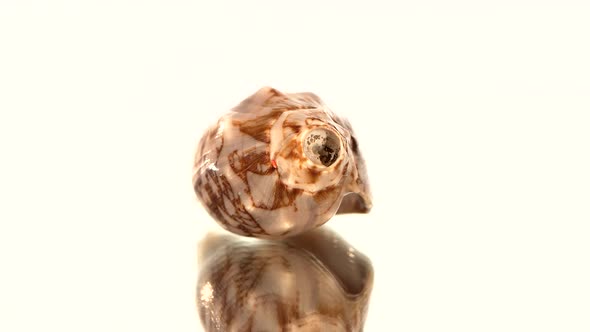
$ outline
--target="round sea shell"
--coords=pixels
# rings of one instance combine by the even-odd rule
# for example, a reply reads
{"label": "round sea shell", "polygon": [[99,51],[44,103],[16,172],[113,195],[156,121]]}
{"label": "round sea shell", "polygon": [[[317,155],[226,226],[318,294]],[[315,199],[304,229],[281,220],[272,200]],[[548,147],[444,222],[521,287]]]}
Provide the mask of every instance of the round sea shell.
{"label": "round sea shell", "polygon": [[327,222],[335,213],[367,212],[371,209],[372,203],[365,165],[355,136],[349,123],[335,114],[313,93],[283,93],[271,88],[262,88],[221,118],[202,137],[195,158],[193,184],[197,196],[212,217],[224,228],[237,234],[262,238],[282,238],[295,235],[314,228]]}

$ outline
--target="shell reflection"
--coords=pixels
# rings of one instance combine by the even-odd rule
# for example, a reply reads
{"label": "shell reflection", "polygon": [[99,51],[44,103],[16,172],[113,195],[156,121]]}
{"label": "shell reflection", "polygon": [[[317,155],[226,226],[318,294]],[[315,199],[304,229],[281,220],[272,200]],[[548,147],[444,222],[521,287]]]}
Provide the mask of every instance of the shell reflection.
{"label": "shell reflection", "polygon": [[373,270],[369,259],[357,251],[335,233],[323,227],[297,236],[280,241],[253,240],[229,234],[209,234],[201,243],[199,250],[199,280],[197,286],[197,307],[205,331],[362,331],[373,282]]}

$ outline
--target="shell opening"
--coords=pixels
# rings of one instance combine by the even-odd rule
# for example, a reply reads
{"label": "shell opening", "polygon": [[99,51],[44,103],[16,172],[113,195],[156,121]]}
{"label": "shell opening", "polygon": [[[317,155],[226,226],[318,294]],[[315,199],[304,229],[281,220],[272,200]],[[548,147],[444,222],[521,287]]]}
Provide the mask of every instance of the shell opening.
{"label": "shell opening", "polygon": [[322,165],[327,167],[333,164],[338,159],[340,150],[340,141],[337,135],[330,130],[319,128],[310,131],[305,137],[303,142],[304,152],[308,159],[317,164]]}

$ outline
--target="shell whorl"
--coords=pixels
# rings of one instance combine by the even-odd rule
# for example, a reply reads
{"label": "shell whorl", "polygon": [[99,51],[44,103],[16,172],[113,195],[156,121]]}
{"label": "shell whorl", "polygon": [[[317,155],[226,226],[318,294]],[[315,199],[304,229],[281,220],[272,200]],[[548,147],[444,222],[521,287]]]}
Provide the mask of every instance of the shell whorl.
{"label": "shell whorl", "polygon": [[197,286],[197,306],[201,322],[207,332],[258,331],[362,331],[368,308],[373,282],[373,270],[370,260],[333,232],[322,227],[300,235],[279,241],[259,240],[255,241],[229,234],[209,234],[200,244],[199,278]]}
{"label": "shell whorl", "polygon": [[371,207],[371,200],[364,162],[349,123],[329,110],[317,96],[311,93],[285,94],[271,88],[263,88],[242,102],[230,112],[222,117],[202,137],[196,154],[193,181],[195,192],[207,210],[222,227],[237,234],[265,238],[280,238],[295,235],[323,224],[338,212],[368,212]]}

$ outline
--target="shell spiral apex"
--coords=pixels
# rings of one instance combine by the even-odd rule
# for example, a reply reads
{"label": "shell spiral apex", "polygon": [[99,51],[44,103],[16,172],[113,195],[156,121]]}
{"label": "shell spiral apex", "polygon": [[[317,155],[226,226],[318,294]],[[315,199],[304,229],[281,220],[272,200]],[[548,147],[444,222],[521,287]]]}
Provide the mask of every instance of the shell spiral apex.
{"label": "shell spiral apex", "polygon": [[197,196],[212,217],[224,228],[237,234],[262,238],[281,238],[295,235],[324,224],[336,213],[368,212],[372,205],[365,165],[349,122],[330,111],[317,96],[311,93],[282,93],[272,88],[265,87],[246,99],[224,116],[204,134],[200,142],[195,159],[193,183]]}

